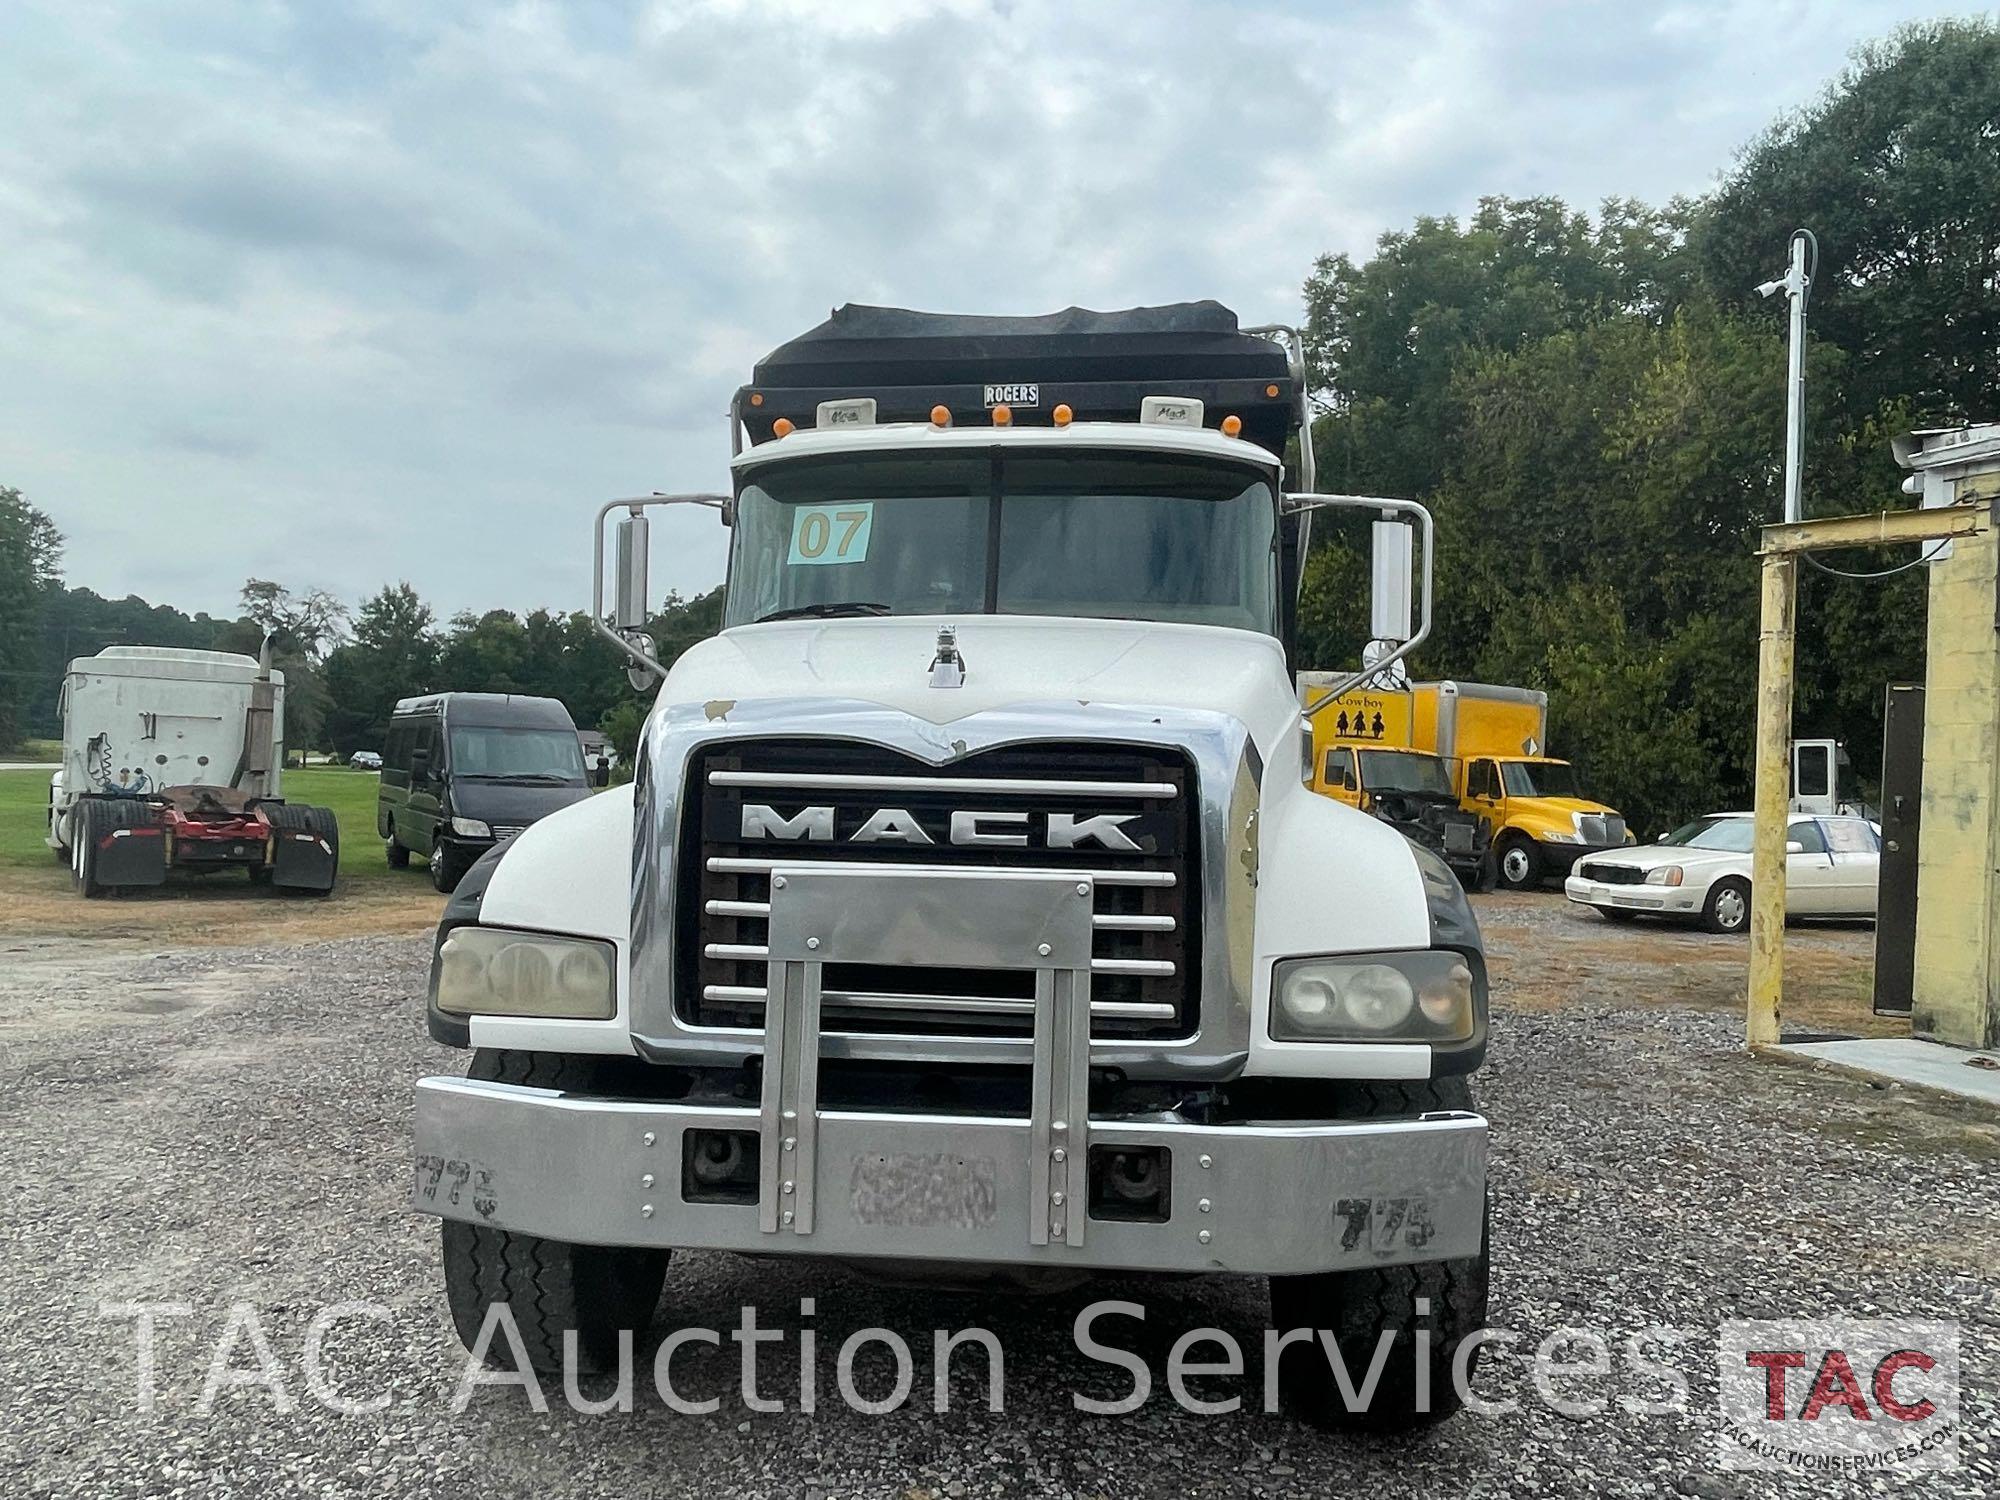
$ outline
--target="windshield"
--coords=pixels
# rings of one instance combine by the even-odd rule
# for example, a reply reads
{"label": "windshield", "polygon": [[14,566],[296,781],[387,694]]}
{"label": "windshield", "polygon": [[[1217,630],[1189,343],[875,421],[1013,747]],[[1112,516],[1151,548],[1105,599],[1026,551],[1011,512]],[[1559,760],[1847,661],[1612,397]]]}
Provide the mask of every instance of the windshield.
{"label": "windshield", "polygon": [[1510,796],[1576,798],[1580,796],[1572,767],[1568,763],[1555,761],[1545,762],[1508,761],[1501,764],[1506,793]]}
{"label": "windshield", "polygon": [[1455,799],[1442,761],[1433,756],[1409,752],[1362,750],[1360,754],[1363,784],[1372,792],[1409,792],[1434,794]]}
{"label": "windshield", "polygon": [[785,614],[1021,614],[1129,618],[1218,625],[1276,634],[1276,498],[1267,480],[1246,465],[1143,454],[953,453],[805,461],[757,469],[738,497],[725,623],[735,626]]}
{"label": "windshield", "polygon": [[508,728],[453,725],[450,734],[451,771],[456,776],[478,778],[518,778],[583,783],[584,771],[579,743],[573,732],[552,728]]}
{"label": "windshield", "polygon": [[1751,851],[1754,826],[1750,818],[1711,818],[1694,819],[1661,839],[1664,844],[1728,852],[1747,852]]}

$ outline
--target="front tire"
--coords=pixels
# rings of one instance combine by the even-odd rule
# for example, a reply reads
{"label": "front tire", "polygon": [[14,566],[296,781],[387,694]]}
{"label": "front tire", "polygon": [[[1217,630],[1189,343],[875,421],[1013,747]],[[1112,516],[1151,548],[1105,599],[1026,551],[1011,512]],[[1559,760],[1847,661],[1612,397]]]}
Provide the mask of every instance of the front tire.
{"label": "front tire", "polygon": [[1501,886],[1509,891],[1524,891],[1538,889],[1542,880],[1541,860],[1532,840],[1518,834],[1510,834],[1500,842],[1498,858],[1498,879]]}
{"label": "front tire", "polygon": [[[1456,1413],[1463,1404],[1452,1370],[1462,1345],[1486,1326],[1489,1299],[1490,1203],[1477,1255],[1457,1260],[1270,1278],[1272,1326],[1281,1331],[1304,1327],[1329,1333],[1355,1389],[1360,1390],[1385,1332],[1392,1341],[1366,1409],[1349,1411],[1321,1342],[1288,1346],[1280,1357],[1278,1382],[1281,1404],[1298,1419],[1323,1428],[1384,1433],[1407,1432],[1433,1425]],[[1428,1111],[1471,1108],[1470,1090],[1464,1078],[1447,1078],[1422,1082],[1361,1084],[1337,1104],[1335,1114],[1342,1118],[1396,1118]],[[1420,1391],[1416,1332],[1428,1333]],[[1467,1379],[1477,1362],[1477,1346],[1467,1358]]]}
{"label": "front tire", "polygon": [[[576,1367],[582,1374],[616,1371],[620,1331],[630,1331],[635,1345],[650,1323],[662,1290],[670,1252],[664,1249],[580,1245],[447,1219],[442,1225],[442,1259],[447,1298],[456,1330],[468,1352],[475,1348],[492,1306],[507,1304],[530,1368],[541,1374],[561,1372],[566,1331],[576,1334]],[[475,1053],[468,1078],[568,1090],[590,1088],[599,1071],[592,1059],[550,1054],[482,1049]],[[514,1354],[503,1332],[495,1331],[485,1357],[494,1368],[511,1368]]]}
{"label": "front tire", "polygon": [[471,864],[463,855],[454,853],[450,846],[438,839],[433,845],[429,860],[429,872],[434,888],[441,893],[449,894],[456,889]]}
{"label": "front tire", "polygon": [[1747,930],[1750,918],[1750,889],[1748,883],[1733,877],[1715,882],[1703,906],[1702,922],[1712,932],[1727,935],[1737,935]]}

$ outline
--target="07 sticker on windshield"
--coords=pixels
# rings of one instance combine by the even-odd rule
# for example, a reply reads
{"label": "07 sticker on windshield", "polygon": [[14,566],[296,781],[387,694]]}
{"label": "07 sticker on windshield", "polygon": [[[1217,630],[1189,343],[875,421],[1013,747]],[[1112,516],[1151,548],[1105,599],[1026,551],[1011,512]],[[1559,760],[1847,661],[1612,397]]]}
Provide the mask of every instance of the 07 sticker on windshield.
{"label": "07 sticker on windshield", "polygon": [[793,564],[810,565],[853,563],[866,560],[872,530],[873,502],[861,502],[842,505],[797,507],[794,512],[788,561]]}

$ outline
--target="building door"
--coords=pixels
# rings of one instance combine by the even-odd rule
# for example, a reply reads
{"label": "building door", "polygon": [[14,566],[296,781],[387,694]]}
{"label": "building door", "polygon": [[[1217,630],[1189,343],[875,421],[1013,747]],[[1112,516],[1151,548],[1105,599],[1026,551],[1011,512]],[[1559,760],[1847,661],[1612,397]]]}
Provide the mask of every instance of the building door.
{"label": "building door", "polygon": [[1924,688],[1916,684],[1891,684],[1886,691],[1882,775],[1881,849],[1878,894],[1873,1008],[1876,1014],[1910,1015],[1914,975],[1923,748]]}

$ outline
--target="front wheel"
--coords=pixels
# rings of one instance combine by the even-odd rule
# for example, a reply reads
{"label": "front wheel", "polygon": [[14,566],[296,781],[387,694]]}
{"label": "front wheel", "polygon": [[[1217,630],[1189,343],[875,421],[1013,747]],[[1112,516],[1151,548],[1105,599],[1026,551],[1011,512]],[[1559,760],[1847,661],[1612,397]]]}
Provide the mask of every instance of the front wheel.
{"label": "front wheel", "polygon": [[[574,1332],[579,1373],[605,1373],[617,1370],[620,1331],[630,1331],[635,1345],[650,1324],[662,1290],[670,1253],[665,1249],[575,1244],[448,1219],[442,1225],[442,1261],[447,1298],[457,1334],[469,1352],[475,1348],[495,1304],[506,1304],[530,1367],[541,1374],[562,1370],[565,1332]],[[468,1078],[567,1090],[587,1090],[600,1079],[598,1059],[555,1054],[482,1049],[474,1054]],[[504,1369],[513,1363],[513,1350],[501,1328],[493,1330],[484,1355],[491,1366]]]}
{"label": "front wheel", "polygon": [[442,893],[450,894],[460,882],[469,867],[470,861],[463,855],[454,851],[441,840],[435,840],[429,859],[429,872],[434,888]]}
{"label": "front wheel", "polygon": [[[1408,1432],[1433,1425],[1455,1414],[1464,1404],[1458,1369],[1462,1347],[1485,1327],[1488,1313],[1490,1260],[1489,1225],[1483,1224],[1479,1254],[1468,1259],[1271,1278],[1272,1325],[1281,1332],[1301,1327],[1315,1329],[1315,1340],[1286,1347],[1280,1357],[1279,1394],[1285,1408],[1303,1421],[1322,1428],[1383,1433]],[[1323,1330],[1340,1356],[1352,1388],[1359,1394],[1385,1340],[1389,1347],[1368,1400],[1352,1408],[1343,1396],[1331,1362],[1332,1353],[1317,1335]],[[1480,1351],[1476,1343],[1463,1359],[1463,1378],[1468,1382]]]}
{"label": "front wheel", "polygon": [[1512,834],[1504,838],[1499,846],[1498,865],[1498,878],[1501,886],[1512,891],[1525,891],[1539,887],[1542,877],[1541,862],[1533,841],[1519,834]]}
{"label": "front wheel", "polygon": [[1750,890],[1747,882],[1734,878],[1720,880],[1712,887],[1704,904],[1702,921],[1710,931],[1727,935],[1739,934],[1747,929],[1750,916]]}

